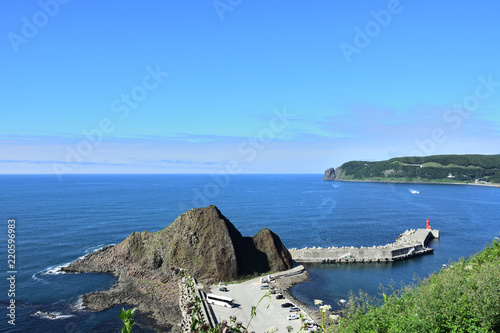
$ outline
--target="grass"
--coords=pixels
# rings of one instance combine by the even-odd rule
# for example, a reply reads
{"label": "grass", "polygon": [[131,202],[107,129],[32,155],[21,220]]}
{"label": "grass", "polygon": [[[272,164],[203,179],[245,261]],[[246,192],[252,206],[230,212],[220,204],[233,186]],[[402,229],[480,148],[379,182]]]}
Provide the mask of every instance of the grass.
{"label": "grass", "polygon": [[341,321],[338,327],[338,332],[486,332],[500,332],[500,244],[497,237],[491,244],[482,251],[468,259],[463,259],[421,281],[414,285],[406,286],[399,290],[394,290],[390,297],[383,291],[383,304],[363,293],[355,296],[351,295],[348,306],[344,311],[345,318]]}
{"label": "grass", "polygon": [[452,168],[471,169],[483,169],[482,167],[470,165],[469,166],[465,166],[454,164],[444,165],[434,162],[427,162],[423,164],[422,163],[423,167],[429,167],[448,168]]}
{"label": "grass", "polygon": [[357,178],[350,175],[345,177],[345,180],[352,181],[380,182],[386,182],[409,183],[438,183],[457,184],[461,184],[474,183],[470,180],[461,180],[444,178],[442,179],[430,179],[422,178],[400,177],[371,177]]}

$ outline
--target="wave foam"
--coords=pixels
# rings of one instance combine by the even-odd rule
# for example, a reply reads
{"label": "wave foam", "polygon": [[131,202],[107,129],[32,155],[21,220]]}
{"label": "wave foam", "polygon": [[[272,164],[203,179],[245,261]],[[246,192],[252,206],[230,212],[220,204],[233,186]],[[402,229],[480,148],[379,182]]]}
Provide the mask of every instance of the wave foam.
{"label": "wave foam", "polygon": [[[53,275],[66,274],[66,272],[62,271],[62,268],[69,266],[72,262],[69,262],[64,264],[55,266],[50,266],[43,270],[36,273],[32,275],[32,278],[37,281],[46,281],[36,276],[39,275]],[[89,247],[85,250],[85,254],[79,257],[78,258],[77,260],[85,258],[88,255],[92,253],[102,249],[105,247],[114,245],[116,244],[107,244],[109,245],[100,244],[100,245]]]}
{"label": "wave foam", "polygon": [[75,311],[81,311],[85,310],[85,306],[83,304],[83,300],[82,296],[80,296],[75,303],[71,305],[71,308]]}
{"label": "wave foam", "polygon": [[62,268],[67,266],[71,263],[66,263],[61,265],[55,266],[51,266],[42,271],[41,272],[42,275],[53,275],[66,274],[63,270],[62,272]]}
{"label": "wave foam", "polygon": [[70,318],[75,316],[73,315],[63,314],[60,312],[48,312],[36,311],[35,313],[31,314],[31,316],[45,319],[54,320],[61,319],[65,319]]}
{"label": "wave foam", "polygon": [[44,279],[38,277],[37,274],[40,274],[44,272],[42,271],[35,273],[32,275],[32,279],[38,282],[40,282],[44,284],[48,284],[50,282],[48,282]]}

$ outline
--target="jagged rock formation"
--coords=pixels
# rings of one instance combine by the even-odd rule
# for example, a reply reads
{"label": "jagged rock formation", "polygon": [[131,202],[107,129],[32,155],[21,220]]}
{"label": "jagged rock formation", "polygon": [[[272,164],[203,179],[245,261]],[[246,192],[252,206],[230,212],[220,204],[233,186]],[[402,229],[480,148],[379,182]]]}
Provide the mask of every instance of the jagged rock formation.
{"label": "jagged rock formation", "polygon": [[323,180],[335,180],[336,177],[335,170],[334,168],[330,168],[326,170],[323,177]]}
{"label": "jagged rock formation", "polygon": [[[252,241],[255,245],[257,252],[266,254],[268,266],[259,267],[259,272],[268,270],[275,271],[280,271],[292,268],[293,264],[292,257],[277,235],[267,228],[262,228],[256,235],[252,237]],[[263,261],[256,263],[261,265]]]}
{"label": "jagged rock formation", "polygon": [[330,168],[326,170],[325,171],[323,178],[323,180],[331,181],[336,180],[344,180],[345,178],[345,173],[343,169],[339,167],[337,168]]}
{"label": "jagged rock formation", "polygon": [[146,231],[133,233],[119,244],[101,249],[71,264],[62,270],[69,272],[108,272],[118,277],[117,285],[108,291],[88,294],[83,297],[84,305],[91,310],[100,311],[115,305],[125,303],[139,307],[140,312],[151,312],[161,325],[178,323],[181,319],[181,314],[178,308],[178,279],[170,267],[182,267],[198,280],[209,284],[223,280],[230,281],[248,275],[290,269],[292,265],[292,257],[277,235],[265,227],[253,237],[243,237],[230,221],[214,206],[204,208],[193,209],[181,215],[168,227],[155,233]]}

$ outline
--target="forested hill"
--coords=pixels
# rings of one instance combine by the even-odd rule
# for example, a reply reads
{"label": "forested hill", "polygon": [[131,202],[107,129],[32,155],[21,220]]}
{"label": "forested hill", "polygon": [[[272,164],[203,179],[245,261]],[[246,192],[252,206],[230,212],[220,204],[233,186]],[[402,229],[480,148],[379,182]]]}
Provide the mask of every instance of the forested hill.
{"label": "forested hill", "polygon": [[324,180],[331,180],[385,181],[412,182],[438,182],[461,183],[500,183],[500,155],[476,155],[437,155],[422,157],[400,157],[378,162],[356,161],[347,162],[335,169],[331,168],[325,171]]}

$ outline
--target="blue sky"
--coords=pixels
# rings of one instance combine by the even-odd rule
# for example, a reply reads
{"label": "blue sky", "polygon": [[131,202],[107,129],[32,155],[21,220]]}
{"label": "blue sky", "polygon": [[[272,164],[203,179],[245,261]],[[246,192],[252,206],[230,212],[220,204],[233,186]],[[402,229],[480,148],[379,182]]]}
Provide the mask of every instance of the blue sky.
{"label": "blue sky", "polygon": [[219,0],[190,3],[168,0],[140,2],[124,1],[27,0],[5,2],[0,17],[0,68],[2,97],[0,101],[0,173],[46,173],[61,176],[72,173],[319,173],[350,160],[382,160],[397,156],[461,153],[500,154],[500,37],[499,4],[493,1],[476,2],[428,1],[323,1],[319,2]]}

